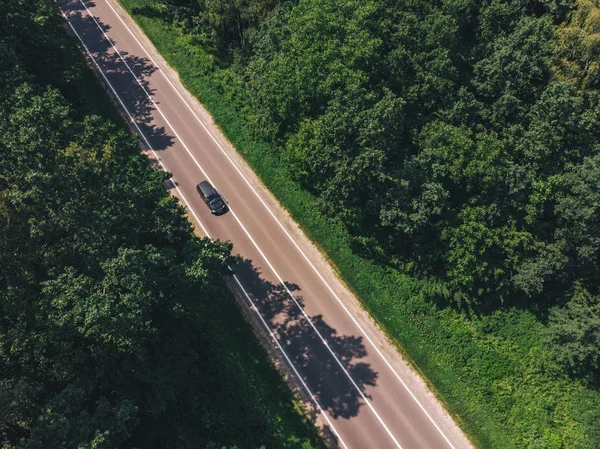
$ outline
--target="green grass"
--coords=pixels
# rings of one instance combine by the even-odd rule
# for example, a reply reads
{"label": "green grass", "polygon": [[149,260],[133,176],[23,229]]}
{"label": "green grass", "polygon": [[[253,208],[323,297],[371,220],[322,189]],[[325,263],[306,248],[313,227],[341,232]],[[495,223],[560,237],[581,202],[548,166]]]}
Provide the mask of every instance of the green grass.
{"label": "green grass", "polygon": [[[80,52],[76,52],[77,57],[73,58],[72,64],[81,74],[79,78],[81,89],[86,95],[80,96],[81,100],[85,99],[86,106],[81,106],[79,112],[98,115],[111,121],[121,128],[126,128],[126,123],[113,102],[104,89],[95,73],[93,73],[84,57]],[[75,105],[79,107],[78,103],[82,103],[85,101],[80,101]]]}
{"label": "green grass", "polygon": [[83,53],[76,46],[80,42],[76,37],[67,42],[62,54],[64,71],[58,76],[54,75],[54,78],[58,78],[62,81],[56,86],[70,104],[79,119],[86,115],[94,114],[109,120],[121,128],[126,128],[126,123],[116,106],[115,102],[107,95],[98,75],[91,69]]}
{"label": "green grass", "polygon": [[178,28],[135,12],[135,8],[149,4],[142,0],[120,0],[171,66],[178,71],[184,84],[210,111],[215,121],[268,187],[294,218],[335,264],[342,279],[353,289],[369,312],[380,322],[404,354],[417,366],[477,446],[483,448],[568,448],[579,449],[600,447],[600,392],[568,377],[552,360],[548,349],[542,341],[543,326],[532,313],[521,310],[498,311],[488,316],[468,317],[452,309],[438,309],[428,300],[426,292],[431,288],[427,283],[361,258],[351,251],[348,236],[343,227],[318,215],[315,199],[291,180],[286,166],[279,161],[268,144],[253,139],[244,120],[245,105],[243,88],[230,68],[218,67],[211,55],[194,45],[191,38],[182,34]]}
{"label": "green grass", "polygon": [[[198,318],[202,325],[202,339],[210,344],[210,358],[204,361],[202,376],[209,384],[203,386],[202,403],[209,407],[205,413],[202,427],[197,430],[203,432],[202,439],[230,446],[235,445],[240,448],[253,449],[263,445],[268,449],[292,448],[299,449],[325,449],[321,439],[303,411],[301,404],[297,401],[253,333],[251,325],[246,321],[230,291],[224,288],[222,294],[211,303],[202,303]],[[189,429],[195,429],[195,423],[190,423],[188,418]],[[187,422],[183,416],[181,422]]]}

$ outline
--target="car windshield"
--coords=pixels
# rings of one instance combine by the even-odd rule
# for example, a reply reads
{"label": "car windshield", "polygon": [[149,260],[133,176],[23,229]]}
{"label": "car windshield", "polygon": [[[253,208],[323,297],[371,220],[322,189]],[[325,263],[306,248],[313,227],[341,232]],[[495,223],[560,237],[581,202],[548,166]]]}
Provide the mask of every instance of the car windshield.
{"label": "car windshield", "polygon": [[210,204],[214,206],[219,206],[221,203],[221,201],[219,197],[215,197],[211,199],[210,200]]}

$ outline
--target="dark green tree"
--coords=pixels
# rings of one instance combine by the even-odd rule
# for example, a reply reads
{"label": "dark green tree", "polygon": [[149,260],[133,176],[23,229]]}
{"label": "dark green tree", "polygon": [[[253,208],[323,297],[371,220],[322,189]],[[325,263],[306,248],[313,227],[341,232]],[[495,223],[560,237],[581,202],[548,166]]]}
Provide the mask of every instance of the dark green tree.
{"label": "dark green tree", "polygon": [[554,347],[557,360],[574,374],[587,376],[593,380],[598,380],[600,373],[600,298],[592,295],[586,290],[579,286],[566,306],[554,308],[550,316],[548,332],[549,338]]}

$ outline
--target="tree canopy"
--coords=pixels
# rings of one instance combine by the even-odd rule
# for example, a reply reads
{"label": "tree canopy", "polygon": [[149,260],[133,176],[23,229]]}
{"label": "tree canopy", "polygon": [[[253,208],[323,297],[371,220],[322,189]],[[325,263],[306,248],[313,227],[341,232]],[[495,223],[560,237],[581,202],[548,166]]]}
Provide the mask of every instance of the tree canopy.
{"label": "tree canopy", "polygon": [[528,307],[541,313],[575,300],[583,289],[594,297],[600,292],[599,230],[597,220],[598,164],[600,130],[597,57],[600,9],[597,0],[496,0],[485,2],[458,0],[423,1],[353,0],[258,1],[232,2],[225,11],[214,2],[194,0],[159,0],[148,7],[166,10],[165,19],[184,24],[185,33],[204,38],[203,45],[229,61],[243,88],[246,120],[257,137],[270,143],[273,152],[290,166],[290,175],[318,198],[323,214],[343,224],[353,236],[355,251],[405,272],[443,284],[437,299],[478,313],[509,306]]}

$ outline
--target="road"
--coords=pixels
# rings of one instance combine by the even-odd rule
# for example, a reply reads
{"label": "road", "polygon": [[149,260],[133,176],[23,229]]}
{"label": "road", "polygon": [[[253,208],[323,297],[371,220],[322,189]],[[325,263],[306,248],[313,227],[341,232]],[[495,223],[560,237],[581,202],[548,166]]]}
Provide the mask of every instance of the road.
{"label": "road", "polygon": [[[471,448],[469,442],[422,381],[406,364],[355,299],[339,281],[327,262],[265,188],[227,141],[201,106],[181,85],[175,75],[133,21],[114,0],[60,0],[59,6],[96,70],[141,135],[142,142],[166,170],[172,173],[172,193],[179,197],[202,232],[210,237],[233,242],[234,251],[245,260],[234,268],[235,280],[261,326],[268,330],[274,344],[303,390],[303,397],[311,400],[322,424],[331,433],[339,448],[414,449]],[[195,185],[207,178],[229,202],[230,211],[221,216],[213,216],[195,191]]]}

